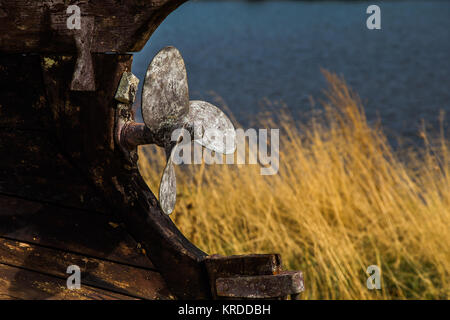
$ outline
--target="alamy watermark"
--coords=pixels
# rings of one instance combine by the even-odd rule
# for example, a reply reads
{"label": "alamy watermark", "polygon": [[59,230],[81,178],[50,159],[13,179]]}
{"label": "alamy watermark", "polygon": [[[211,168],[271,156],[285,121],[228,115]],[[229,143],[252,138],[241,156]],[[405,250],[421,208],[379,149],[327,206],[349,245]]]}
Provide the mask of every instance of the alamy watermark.
{"label": "alamy watermark", "polygon": [[[273,175],[278,173],[279,167],[279,129],[257,129],[252,128],[245,130],[240,128],[232,131],[225,131],[214,129],[206,129],[199,131],[203,133],[201,137],[194,136],[192,140],[190,131],[183,129],[173,130],[171,138],[173,142],[178,141],[182,136],[182,141],[177,145],[172,157],[173,163],[178,165],[183,164],[201,164],[203,160],[207,164],[257,164],[261,165],[260,172],[261,175]],[[203,148],[202,145],[206,145],[201,141],[208,141],[207,145],[220,145],[223,149],[235,151],[225,155],[214,151],[209,148]],[[197,129],[193,132],[199,132]]]}
{"label": "alamy watermark", "polygon": [[79,266],[75,265],[71,265],[67,267],[66,273],[71,274],[67,279],[66,284],[68,289],[71,290],[80,289],[81,287],[81,271]]}
{"label": "alamy watermark", "polygon": [[366,13],[371,15],[367,18],[366,23],[366,25],[369,30],[377,30],[381,29],[381,10],[379,6],[375,5],[371,5],[366,9]]}
{"label": "alamy watermark", "polygon": [[81,29],[81,12],[80,8],[76,5],[71,5],[67,7],[66,12],[66,13],[71,15],[67,18],[66,24],[68,29],[77,29],[77,30]]}
{"label": "alamy watermark", "polygon": [[367,287],[370,291],[375,289],[380,290],[381,288],[381,273],[380,268],[376,265],[371,265],[367,267],[366,273],[370,275],[367,280],[366,283]]}

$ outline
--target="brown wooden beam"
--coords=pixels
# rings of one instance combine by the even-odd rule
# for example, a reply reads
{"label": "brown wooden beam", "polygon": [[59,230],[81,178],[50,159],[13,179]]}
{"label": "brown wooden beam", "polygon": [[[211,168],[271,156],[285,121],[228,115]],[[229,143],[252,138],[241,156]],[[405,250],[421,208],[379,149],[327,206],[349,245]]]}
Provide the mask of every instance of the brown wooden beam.
{"label": "brown wooden beam", "polygon": [[154,31],[166,16],[187,0],[129,0],[119,1],[111,0],[63,1],[42,0],[38,1],[20,0],[7,0],[0,3],[0,52],[9,53],[55,53],[64,54],[77,52],[74,34],[80,30],[67,28],[67,20],[72,15],[67,13],[68,5],[77,5],[80,9],[82,24],[84,18],[93,19],[94,26],[91,52],[116,52],[123,53],[140,51]]}

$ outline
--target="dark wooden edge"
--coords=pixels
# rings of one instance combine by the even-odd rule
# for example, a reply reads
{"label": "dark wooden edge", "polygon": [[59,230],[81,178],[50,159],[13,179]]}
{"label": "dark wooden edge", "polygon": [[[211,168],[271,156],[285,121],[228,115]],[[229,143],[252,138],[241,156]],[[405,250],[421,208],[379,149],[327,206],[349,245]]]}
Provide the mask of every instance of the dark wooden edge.
{"label": "dark wooden edge", "polygon": [[0,238],[14,240],[39,246],[94,258],[115,263],[124,264],[134,267],[157,271],[150,261],[144,254],[138,244],[129,235],[121,224],[109,215],[58,206],[36,201],[27,200],[23,198],[7,196],[0,194]]}

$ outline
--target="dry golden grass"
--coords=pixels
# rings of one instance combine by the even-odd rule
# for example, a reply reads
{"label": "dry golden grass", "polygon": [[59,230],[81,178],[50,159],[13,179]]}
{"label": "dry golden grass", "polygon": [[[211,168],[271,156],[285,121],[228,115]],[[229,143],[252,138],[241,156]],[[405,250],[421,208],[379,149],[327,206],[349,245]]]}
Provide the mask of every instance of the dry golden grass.
{"label": "dry golden grass", "polygon": [[[303,270],[306,289],[302,297],[308,299],[447,299],[450,295],[450,165],[449,142],[442,133],[439,143],[431,143],[422,132],[426,147],[422,150],[402,150],[401,160],[388,144],[382,131],[368,125],[359,99],[340,78],[325,72],[329,87],[322,117],[312,117],[307,125],[298,126],[284,113],[277,120],[261,123],[261,127],[280,128],[280,169],[277,175],[261,176],[257,165],[192,165],[177,169],[178,201],[172,218],[187,238],[208,253],[232,254],[281,252],[285,268]],[[162,150],[146,147],[140,150],[140,169],[152,190],[157,191],[165,159]],[[368,290],[366,286],[366,268],[374,264],[380,266],[382,274],[382,290]]]}

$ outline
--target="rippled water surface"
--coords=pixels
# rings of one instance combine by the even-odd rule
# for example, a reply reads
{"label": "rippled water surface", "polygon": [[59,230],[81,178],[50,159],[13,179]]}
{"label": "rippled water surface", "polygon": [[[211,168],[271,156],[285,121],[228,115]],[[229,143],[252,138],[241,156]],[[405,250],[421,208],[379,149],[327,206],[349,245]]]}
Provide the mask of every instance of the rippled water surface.
{"label": "rippled water surface", "polygon": [[143,50],[135,55],[133,71],[142,81],[148,64],[156,53],[165,45],[174,45],[181,51],[187,66],[191,98],[214,101],[214,95],[221,96],[240,121],[246,124],[264,104],[265,99],[284,102],[299,118],[311,108],[310,96],[318,98],[326,84],[319,69],[324,68],[344,76],[347,81],[360,95],[365,105],[368,118],[373,121],[379,116],[388,131],[407,137],[415,135],[422,119],[436,127],[439,110],[450,111],[450,1],[394,1],[378,3],[381,8],[382,30],[367,30],[366,25],[366,9],[370,2],[260,2],[256,3],[238,2],[188,2],[171,14],[156,31]]}

